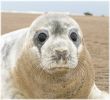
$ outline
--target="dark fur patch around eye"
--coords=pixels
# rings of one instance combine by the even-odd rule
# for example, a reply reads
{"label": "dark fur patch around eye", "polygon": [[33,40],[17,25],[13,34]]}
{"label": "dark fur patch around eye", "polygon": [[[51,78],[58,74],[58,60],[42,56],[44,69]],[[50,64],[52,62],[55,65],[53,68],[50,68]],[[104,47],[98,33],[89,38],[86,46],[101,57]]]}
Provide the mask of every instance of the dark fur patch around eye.
{"label": "dark fur patch around eye", "polygon": [[74,43],[77,48],[78,48],[79,44],[80,46],[81,40],[81,39],[78,33],[78,30],[74,29],[71,29],[69,33],[69,37],[73,43]]}
{"label": "dark fur patch around eye", "polygon": [[33,43],[34,41],[35,47],[36,45],[39,50],[39,52],[41,52],[41,48],[44,44],[48,38],[49,37],[48,32],[47,30],[41,30],[37,32],[36,32],[33,38]]}

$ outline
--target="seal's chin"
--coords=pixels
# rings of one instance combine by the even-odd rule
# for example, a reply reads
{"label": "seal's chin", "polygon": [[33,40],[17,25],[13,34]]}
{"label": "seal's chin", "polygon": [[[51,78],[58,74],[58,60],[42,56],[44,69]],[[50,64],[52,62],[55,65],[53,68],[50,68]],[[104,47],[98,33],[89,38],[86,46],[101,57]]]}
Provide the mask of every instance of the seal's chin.
{"label": "seal's chin", "polygon": [[50,68],[49,71],[51,73],[66,73],[70,70],[69,69],[68,67],[53,67],[55,68]]}
{"label": "seal's chin", "polygon": [[68,66],[64,65],[62,66],[55,66],[48,69],[46,71],[51,74],[66,74],[70,69]]}

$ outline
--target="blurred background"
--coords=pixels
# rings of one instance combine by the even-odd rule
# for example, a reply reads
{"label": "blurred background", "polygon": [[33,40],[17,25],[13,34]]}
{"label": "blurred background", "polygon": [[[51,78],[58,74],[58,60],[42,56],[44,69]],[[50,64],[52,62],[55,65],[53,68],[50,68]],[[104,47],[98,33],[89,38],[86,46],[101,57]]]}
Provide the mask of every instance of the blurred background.
{"label": "blurred background", "polygon": [[28,27],[29,27],[32,22],[36,18],[40,15],[44,13],[50,12],[52,13],[56,12],[65,13],[69,15],[76,20],[79,24],[83,32],[87,47],[92,57],[93,62],[95,70],[96,75],[96,79],[95,80],[98,87],[102,90],[109,91],[109,5],[108,1],[52,1],[36,1],[31,0],[23,1],[19,0],[15,1],[6,1],[2,0],[1,5],[1,33],[2,35],[7,33],[8,32],[16,30],[21,28]]}
{"label": "blurred background", "polygon": [[2,5],[1,10],[4,11],[12,11],[27,12],[34,12],[32,13],[39,12],[51,12],[55,11],[60,12],[65,12],[70,13],[76,15],[83,15],[88,12],[89,13],[93,14],[91,15],[100,16],[107,16],[109,15],[108,11],[109,13],[109,8],[108,8],[109,6],[107,1],[84,1],[86,2],[82,1],[67,1],[69,2],[65,1],[46,1],[44,0],[44,2],[35,0],[33,1],[34,0],[30,1],[32,0],[28,1],[29,0],[25,1],[11,1],[11,2],[8,0],[9,1],[4,1],[0,2],[2,3],[1,7]]}

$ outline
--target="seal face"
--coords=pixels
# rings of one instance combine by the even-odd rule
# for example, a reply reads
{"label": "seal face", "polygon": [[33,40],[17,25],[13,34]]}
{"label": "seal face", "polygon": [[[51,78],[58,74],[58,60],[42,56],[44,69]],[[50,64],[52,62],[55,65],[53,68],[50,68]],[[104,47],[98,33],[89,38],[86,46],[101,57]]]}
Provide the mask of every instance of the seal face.
{"label": "seal face", "polygon": [[[32,33],[30,37],[32,37],[33,45],[33,46],[31,49],[31,51],[34,51],[34,53],[39,55],[39,57],[42,69],[49,72],[57,71],[61,71],[67,70],[71,68],[75,68],[77,66],[78,62],[78,58],[80,51],[81,53],[82,43],[82,35],[79,27],[77,23],[71,18],[67,16],[63,15],[55,16],[56,15],[51,15],[47,14],[49,15],[44,17],[39,17],[36,21],[32,23],[30,33]],[[38,24],[39,23],[41,24]]]}

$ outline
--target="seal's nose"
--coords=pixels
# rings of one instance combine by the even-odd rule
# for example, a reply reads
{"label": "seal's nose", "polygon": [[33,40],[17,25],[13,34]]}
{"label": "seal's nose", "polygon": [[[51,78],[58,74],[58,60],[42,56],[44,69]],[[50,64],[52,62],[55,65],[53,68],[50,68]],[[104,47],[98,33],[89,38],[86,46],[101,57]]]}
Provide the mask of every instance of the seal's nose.
{"label": "seal's nose", "polygon": [[67,54],[67,50],[55,50],[56,54],[58,58],[59,61],[62,57],[63,60],[66,60]]}

